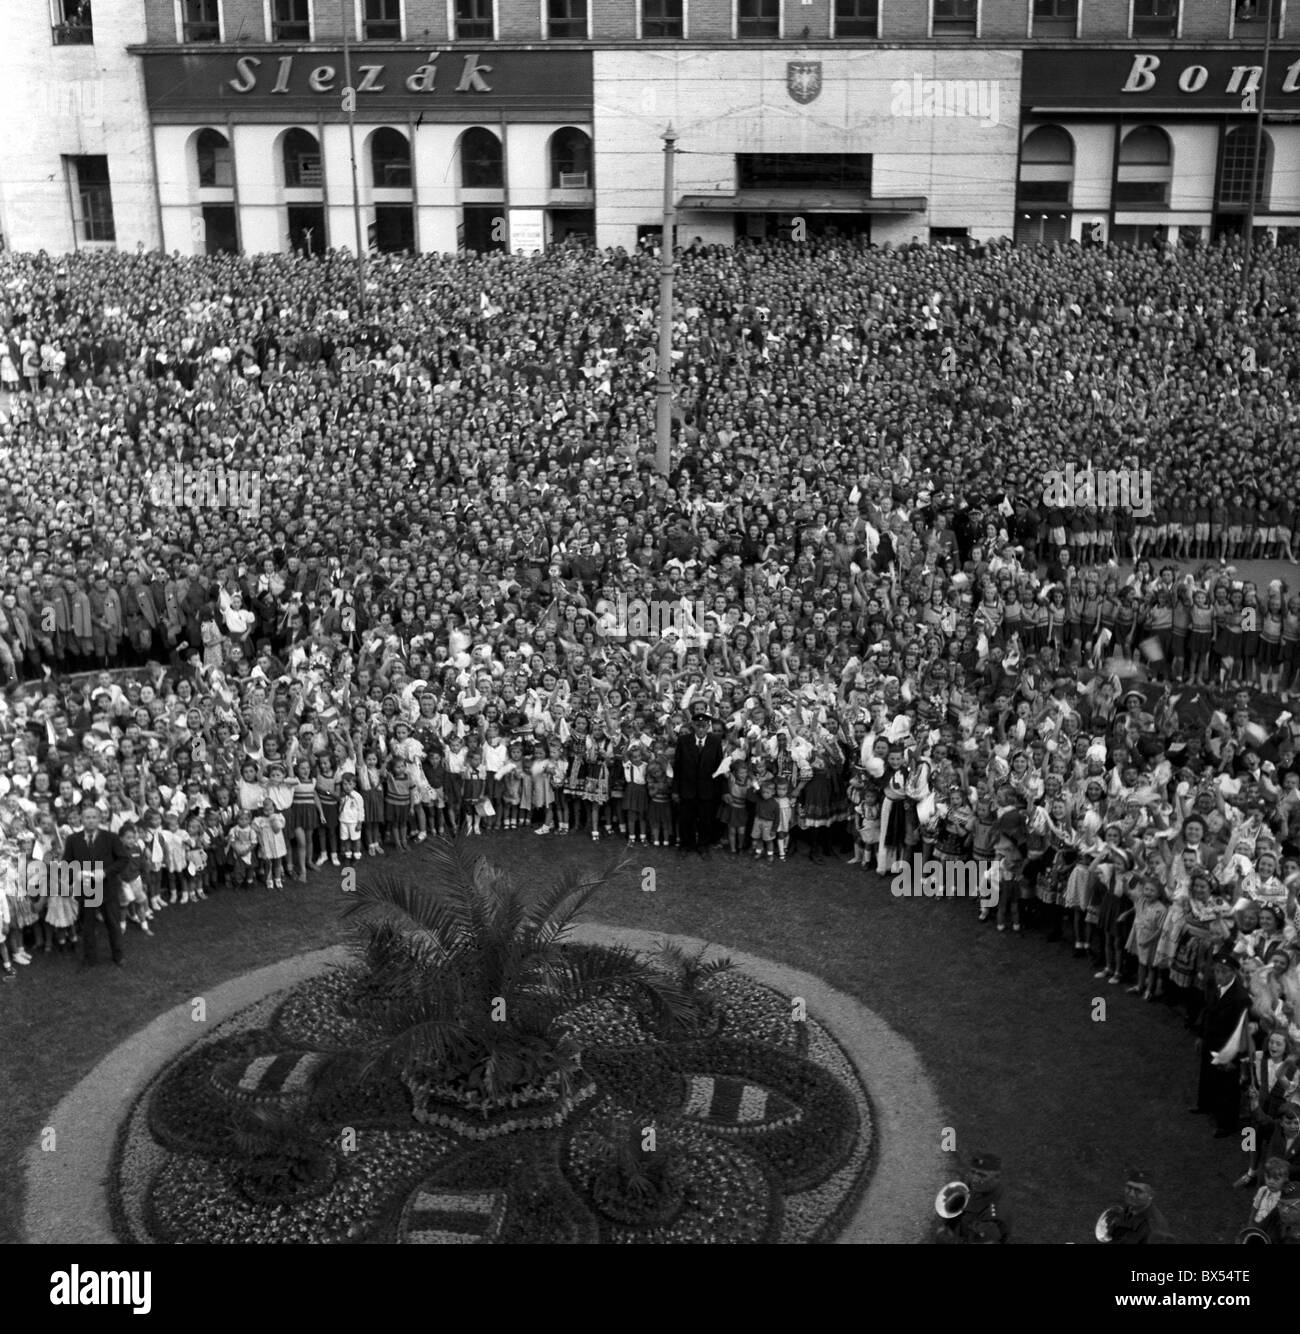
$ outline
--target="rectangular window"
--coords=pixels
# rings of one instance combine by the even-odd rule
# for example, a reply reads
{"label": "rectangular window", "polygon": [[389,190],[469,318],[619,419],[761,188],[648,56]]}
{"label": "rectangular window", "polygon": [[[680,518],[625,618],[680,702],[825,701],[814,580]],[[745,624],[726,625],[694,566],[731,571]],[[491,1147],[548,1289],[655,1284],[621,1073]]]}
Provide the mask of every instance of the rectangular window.
{"label": "rectangular window", "polygon": [[939,38],[977,37],[978,15],[978,0],[933,0],[933,37]]}
{"label": "rectangular window", "polygon": [[1078,28],[1079,0],[1032,0],[1032,36],[1038,38],[1071,38],[1077,35]]}
{"label": "rectangular window", "polygon": [[685,34],[685,21],[684,16],[685,0],[642,0],[642,16],[641,35],[643,39],[682,39]]}
{"label": "rectangular window", "polygon": [[65,162],[73,203],[73,221],[77,236],[83,242],[114,242],[116,238],[107,157],[102,155],[65,157]]}
{"label": "rectangular window", "polygon": [[870,192],[871,178],[871,154],[794,154],[761,153],[757,154],[737,154],[738,189],[787,189],[806,188],[839,189]]}
{"label": "rectangular window", "polygon": [[271,0],[272,33],[271,40],[279,42],[306,42],[311,40],[310,0]]}
{"label": "rectangular window", "polygon": [[53,42],[57,45],[80,45],[93,44],[93,28],[91,0],[54,0]]}
{"label": "rectangular window", "polygon": [[780,34],[780,0],[737,0],[737,29],[739,38],[777,38]]}
{"label": "rectangular window", "polygon": [[546,37],[555,40],[585,40],[588,35],[587,0],[546,0],[547,26]]}
{"label": "rectangular window", "polygon": [[1070,201],[1071,182],[1067,180],[1020,180],[1018,187],[1018,200],[1025,205],[1036,205],[1055,204],[1068,205]]}
{"label": "rectangular window", "polygon": [[1128,207],[1162,207],[1168,204],[1169,183],[1161,180],[1120,180],[1116,182],[1114,193],[1114,204],[1115,208]]}
{"label": "rectangular window", "polygon": [[182,29],[181,40],[186,43],[214,43],[220,41],[220,0],[182,0]]}
{"label": "rectangular window", "polygon": [[1238,129],[1226,135],[1222,148],[1219,202],[1222,206],[1249,206],[1253,203],[1257,208],[1268,209],[1267,189],[1271,144],[1267,135],[1262,136],[1257,146],[1254,129]]}
{"label": "rectangular window", "polygon": [[364,0],[363,17],[363,35],[365,40],[401,40],[402,35],[401,12],[401,0]]}
{"label": "rectangular window", "polygon": [[1172,39],[1177,37],[1180,0],[1133,0],[1133,37],[1149,39]]}
{"label": "rectangular window", "polygon": [[320,189],[323,184],[322,160],[319,149],[304,147],[292,151],[286,150],[285,159],[285,183],[287,188],[300,189]]}
{"label": "rectangular window", "polygon": [[495,41],[493,9],[493,0],[455,0],[454,13],[454,40]]}
{"label": "rectangular window", "polygon": [[[1263,43],[1270,10],[1270,0],[1228,0],[1234,10],[1233,37],[1251,42]],[[1274,39],[1281,37],[1282,0],[1271,0],[1272,14],[1271,35]]]}
{"label": "rectangular window", "polygon": [[879,34],[879,0],[835,0],[834,21],[834,33],[837,38],[877,38]]}

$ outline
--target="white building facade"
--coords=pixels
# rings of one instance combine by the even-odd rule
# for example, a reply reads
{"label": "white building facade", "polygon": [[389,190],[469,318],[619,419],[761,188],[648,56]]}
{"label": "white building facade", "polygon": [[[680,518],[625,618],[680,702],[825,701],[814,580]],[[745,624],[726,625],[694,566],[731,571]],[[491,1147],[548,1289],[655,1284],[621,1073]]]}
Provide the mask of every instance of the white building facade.
{"label": "white building facade", "polygon": [[56,253],[99,248],[156,248],[162,241],[149,117],[140,64],[129,48],[146,40],[145,8],[138,0],[94,0],[93,11],[70,0],[12,0],[0,7],[0,106],[3,110],[4,140],[0,153],[0,234],[9,248]]}
{"label": "white building facade", "polygon": [[630,245],[662,208],[662,134],[670,121],[678,135],[675,177],[679,202],[678,237],[731,244],[737,237],[786,234],[801,224],[865,232],[879,244],[963,233],[977,239],[1009,234],[1014,206],[1021,53],[1015,50],[869,49],[787,45],[779,49],[596,50],[594,57],[594,133],[602,170],[596,234],[600,245]]}

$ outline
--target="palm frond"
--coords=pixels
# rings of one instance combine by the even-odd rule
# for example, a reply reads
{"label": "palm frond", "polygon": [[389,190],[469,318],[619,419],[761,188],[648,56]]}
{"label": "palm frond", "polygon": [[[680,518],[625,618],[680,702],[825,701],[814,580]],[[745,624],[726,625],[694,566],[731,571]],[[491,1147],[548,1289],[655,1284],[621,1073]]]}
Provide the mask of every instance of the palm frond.
{"label": "palm frond", "polygon": [[597,875],[569,870],[563,872],[557,882],[540,893],[529,906],[527,922],[534,932],[537,945],[543,948],[559,942],[570,932],[575,917],[597,893],[628,868],[631,860],[624,858]]}

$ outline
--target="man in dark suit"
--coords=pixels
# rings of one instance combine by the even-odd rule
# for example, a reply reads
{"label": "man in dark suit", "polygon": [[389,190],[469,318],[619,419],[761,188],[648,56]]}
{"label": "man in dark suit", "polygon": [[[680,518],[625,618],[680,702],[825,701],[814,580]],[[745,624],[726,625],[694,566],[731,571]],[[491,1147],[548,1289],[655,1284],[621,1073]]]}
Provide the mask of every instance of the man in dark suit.
{"label": "man in dark suit", "polygon": [[680,848],[684,851],[694,849],[704,856],[708,851],[713,837],[719,799],[719,782],[714,776],[723,761],[721,740],[711,733],[709,715],[702,709],[694,713],[692,730],[680,734],[673,757],[673,790],[679,801]]}
{"label": "man in dark suit", "polygon": [[83,829],[70,834],[64,846],[64,860],[71,863],[80,863],[82,892],[79,926],[83,947],[83,968],[97,963],[95,931],[97,916],[104,922],[114,963],[123,966],[122,937],[118,907],[122,873],[131,867],[131,856],[119,836],[102,828],[103,816],[98,808],[88,805],[82,810]]}
{"label": "man in dark suit", "polygon": [[1212,1114],[1216,1122],[1215,1138],[1224,1138],[1235,1134],[1238,1130],[1241,1092],[1240,1051],[1229,1050],[1243,1015],[1249,1008],[1248,994],[1231,963],[1221,957],[1212,963],[1212,980],[1201,1017],[1200,1062],[1197,1105],[1192,1112]]}

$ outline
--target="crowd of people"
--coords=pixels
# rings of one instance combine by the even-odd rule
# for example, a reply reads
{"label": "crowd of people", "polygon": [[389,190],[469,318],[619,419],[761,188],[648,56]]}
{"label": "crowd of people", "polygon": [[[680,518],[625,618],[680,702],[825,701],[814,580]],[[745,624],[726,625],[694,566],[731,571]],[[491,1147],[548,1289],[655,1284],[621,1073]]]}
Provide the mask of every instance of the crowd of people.
{"label": "crowd of people", "polygon": [[[1224,1130],[1245,1112],[1285,1126],[1294,1108],[1300,989],[1300,762],[1289,702],[1300,696],[1300,590],[1292,591],[1300,249],[1258,253],[1244,285],[1239,247],[875,247],[832,237],[807,242],[683,249],[676,281],[673,470],[654,471],[655,255],[559,248],[543,256],[386,257],[370,264],[363,308],[346,255],[175,258],[160,254],[0,255],[0,675],[9,684],[0,721],[0,962],[4,977],[77,941],[76,902],[24,891],[26,869],[59,859],[94,807],[112,839],[109,944],[121,959],[123,928],[226,887],[264,891],[447,832],[601,839],[758,859],[848,860],[883,874],[915,853],[999,868],[995,929],[1061,940],[1103,980],[1150,1001],[1177,996],[1202,1027],[1221,1020],[1213,975],[1229,968],[1249,1014],[1232,1056],[1204,1072],[1202,1102]],[[1048,478],[1146,474],[1153,503],[1138,513],[1090,490],[1049,502]],[[1275,560],[1278,578],[1252,583],[1228,561]],[[631,625],[629,602],[673,613]]]}

